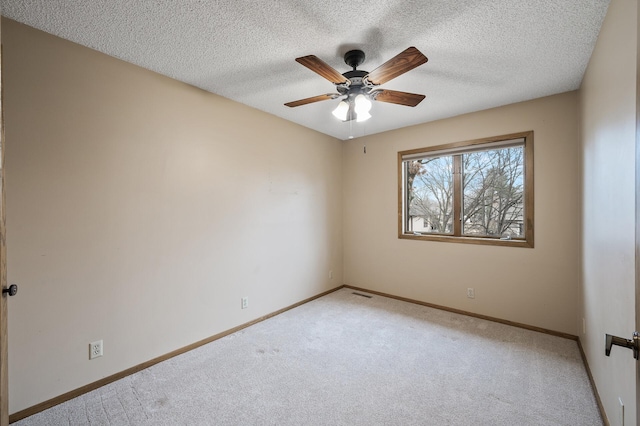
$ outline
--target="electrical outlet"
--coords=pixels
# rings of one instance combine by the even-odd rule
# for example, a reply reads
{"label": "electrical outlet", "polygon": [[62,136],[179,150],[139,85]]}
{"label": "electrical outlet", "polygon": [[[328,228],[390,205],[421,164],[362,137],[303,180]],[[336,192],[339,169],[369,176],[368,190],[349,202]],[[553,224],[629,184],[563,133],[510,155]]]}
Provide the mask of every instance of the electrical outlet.
{"label": "electrical outlet", "polygon": [[467,291],[467,297],[472,299],[475,298],[475,292],[474,288],[468,288]]}
{"label": "electrical outlet", "polygon": [[329,272],[329,279],[332,280],[333,278],[333,272],[331,269]]}
{"label": "electrical outlet", "polygon": [[98,340],[100,341],[96,341],[89,344],[89,360],[99,357],[103,356],[103,340]]}
{"label": "electrical outlet", "polygon": [[620,415],[620,419],[619,424],[622,426],[624,426],[625,422],[624,421],[624,404],[621,398],[622,397],[619,397],[620,411],[619,410]]}
{"label": "electrical outlet", "polygon": [[241,309],[245,309],[248,308],[249,301],[247,296],[241,298]]}

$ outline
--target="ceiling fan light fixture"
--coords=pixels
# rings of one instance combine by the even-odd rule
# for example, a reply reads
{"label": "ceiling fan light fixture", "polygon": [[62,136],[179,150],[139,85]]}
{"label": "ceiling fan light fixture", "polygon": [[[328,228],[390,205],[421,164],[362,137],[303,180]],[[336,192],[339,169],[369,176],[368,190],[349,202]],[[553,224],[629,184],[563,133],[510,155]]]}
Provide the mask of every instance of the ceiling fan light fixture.
{"label": "ceiling fan light fixture", "polygon": [[349,105],[346,101],[342,100],[338,105],[332,112],[333,115],[337,118],[342,121],[346,121],[349,109]]}
{"label": "ceiling fan light fixture", "polygon": [[354,109],[357,116],[357,122],[362,122],[367,120],[372,117],[369,113],[370,109],[371,111],[372,104],[368,97],[363,94],[359,94],[355,97],[354,104]]}
{"label": "ceiling fan light fixture", "polygon": [[372,117],[368,112],[364,111],[357,113],[357,117],[356,121],[359,122],[363,122],[367,120]]}
{"label": "ceiling fan light fixture", "polygon": [[363,94],[358,94],[355,98],[355,109],[356,113],[360,114],[361,113],[367,113],[371,110],[372,104],[370,100]]}
{"label": "ceiling fan light fixture", "polygon": [[365,56],[361,50],[351,50],[344,55],[345,63],[353,68],[350,72],[340,73],[329,65],[313,55],[309,55],[297,58],[296,61],[334,84],[338,93],[330,93],[285,103],[290,108],[344,96],[332,113],[336,118],[344,122],[355,120],[363,122],[371,118],[372,101],[384,102],[413,107],[417,106],[425,97],[424,95],[381,89],[376,87],[411,70],[427,62],[427,58],[416,47],[410,47],[370,72],[356,69],[359,65],[363,63]]}

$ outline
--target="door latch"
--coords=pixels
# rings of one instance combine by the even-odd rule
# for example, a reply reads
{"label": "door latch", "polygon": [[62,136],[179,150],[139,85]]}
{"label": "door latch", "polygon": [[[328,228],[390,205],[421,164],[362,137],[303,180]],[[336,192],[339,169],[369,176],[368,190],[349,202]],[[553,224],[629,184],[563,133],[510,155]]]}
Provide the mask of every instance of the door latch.
{"label": "door latch", "polygon": [[624,347],[632,350],[634,359],[639,360],[640,358],[640,335],[636,330],[633,334],[632,339],[627,339],[619,337],[606,334],[606,340],[605,355],[610,357],[611,350],[613,345]]}

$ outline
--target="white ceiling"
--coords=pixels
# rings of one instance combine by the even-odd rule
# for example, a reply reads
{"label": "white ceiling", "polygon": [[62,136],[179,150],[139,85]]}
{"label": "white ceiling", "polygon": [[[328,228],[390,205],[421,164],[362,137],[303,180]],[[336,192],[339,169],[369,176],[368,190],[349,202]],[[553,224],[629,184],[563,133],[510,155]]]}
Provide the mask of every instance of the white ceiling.
{"label": "white ceiling", "polygon": [[[577,89],[581,82],[608,6],[609,0],[385,0],[381,1],[289,0],[2,0],[2,15],[23,23],[340,139],[362,136],[507,104]],[[387,89],[426,94],[426,99],[415,108],[379,102],[374,103],[371,119],[364,123],[340,122],[330,114],[339,101],[330,100],[293,108],[282,105],[286,102],[336,91],[333,84],[293,60],[297,57],[314,54],[342,73],[350,70],[341,57],[352,48],[362,49],[367,57],[360,69],[371,71],[410,46],[415,46],[430,59],[427,63],[381,86]]]}

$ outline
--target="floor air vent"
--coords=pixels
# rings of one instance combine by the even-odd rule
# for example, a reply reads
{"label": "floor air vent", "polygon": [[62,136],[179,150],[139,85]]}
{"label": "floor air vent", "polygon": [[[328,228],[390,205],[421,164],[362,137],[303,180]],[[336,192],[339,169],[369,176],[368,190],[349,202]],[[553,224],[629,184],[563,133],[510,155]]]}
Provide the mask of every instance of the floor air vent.
{"label": "floor air vent", "polygon": [[363,294],[355,292],[352,292],[352,294],[363,297],[368,298],[372,298],[372,296],[370,295]]}

